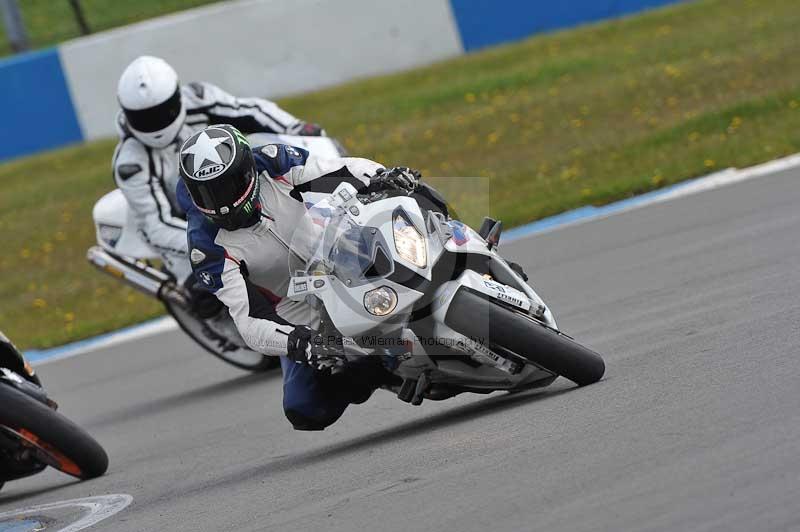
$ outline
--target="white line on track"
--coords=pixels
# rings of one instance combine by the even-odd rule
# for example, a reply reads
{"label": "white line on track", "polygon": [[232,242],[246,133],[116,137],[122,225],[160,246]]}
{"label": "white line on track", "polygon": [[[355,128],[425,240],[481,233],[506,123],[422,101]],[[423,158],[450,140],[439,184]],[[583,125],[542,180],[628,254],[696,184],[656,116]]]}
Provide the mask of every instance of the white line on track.
{"label": "white line on track", "polygon": [[31,516],[44,515],[55,510],[78,507],[89,511],[75,522],[53,532],[77,532],[83,530],[115,515],[130,505],[133,500],[132,496],[125,494],[108,495],[76,499],[29,507],[22,509],[0,513],[0,527],[3,521],[14,519],[20,520]]}
{"label": "white line on track", "polygon": [[41,351],[29,351],[24,354],[32,365],[37,366],[105,348],[141,339],[169,331],[178,330],[178,325],[172,317],[163,317],[114,332],[55,348]]}

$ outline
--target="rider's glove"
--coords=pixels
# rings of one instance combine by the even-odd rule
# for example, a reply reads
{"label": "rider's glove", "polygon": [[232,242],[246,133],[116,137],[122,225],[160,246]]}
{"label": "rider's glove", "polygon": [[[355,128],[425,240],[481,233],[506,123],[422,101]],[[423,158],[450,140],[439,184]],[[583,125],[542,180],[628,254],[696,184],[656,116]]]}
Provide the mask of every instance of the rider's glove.
{"label": "rider's glove", "polygon": [[394,167],[394,168],[382,170],[372,178],[370,187],[376,186],[382,188],[387,188],[412,192],[417,188],[421,175],[419,171],[406,167]]}
{"label": "rider's glove", "polygon": [[288,335],[287,348],[287,358],[299,364],[306,364],[317,370],[329,370],[342,365],[346,361],[342,347],[334,342],[328,342],[314,329],[304,326],[298,326]]}
{"label": "rider's glove", "polygon": [[306,122],[300,122],[286,131],[290,134],[301,136],[327,136],[326,131],[319,125],[314,123]]}

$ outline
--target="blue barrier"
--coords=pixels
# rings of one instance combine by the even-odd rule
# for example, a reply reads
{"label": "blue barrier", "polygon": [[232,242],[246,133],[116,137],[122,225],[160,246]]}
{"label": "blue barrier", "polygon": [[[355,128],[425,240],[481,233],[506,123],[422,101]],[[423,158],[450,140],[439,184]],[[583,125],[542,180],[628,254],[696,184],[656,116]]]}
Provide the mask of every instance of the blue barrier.
{"label": "blue barrier", "polygon": [[83,137],[68,89],[57,49],[48,49],[0,60],[0,101],[3,105],[3,123],[0,129],[0,160],[11,158],[80,141]]}
{"label": "blue barrier", "polygon": [[[94,92],[85,88],[96,81],[92,75],[74,75],[68,47],[61,49],[49,49],[0,60],[0,100],[3,104],[4,113],[0,137],[0,161],[85,140],[84,131],[95,137],[87,109],[105,120],[104,112],[98,112],[97,106],[86,107],[87,101],[93,103]],[[452,43],[457,49],[452,55],[492,45],[524,38],[536,33],[622,15],[681,1],[677,0],[441,0],[443,9],[435,22],[438,34],[448,34],[462,41],[463,49]],[[62,63],[62,56],[68,62],[73,84],[72,89],[78,101],[83,101],[81,118],[72,99]],[[98,68],[94,62],[84,60],[80,67],[86,72]],[[72,54],[85,54],[88,48],[71,44]],[[95,52],[105,41],[88,42]],[[174,30],[164,24],[158,31],[169,33]],[[453,18],[447,12],[447,1],[452,5]],[[121,45],[122,55],[129,53],[129,49]],[[83,89],[74,85],[76,79],[83,83]],[[426,58],[418,58],[422,65]],[[246,6],[255,5],[245,1]],[[380,0],[389,3],[394,0]],[[121,69],[123,64],[114,67]]]}
{"label": "blue barrier", "polygon": [[680,0],[571,0],[567,1],[517,0],[451,0],[453,11],[465,50],[469,51],[488,46],[505,42],[522,39],[536,33],[614,17],[676,2]]}

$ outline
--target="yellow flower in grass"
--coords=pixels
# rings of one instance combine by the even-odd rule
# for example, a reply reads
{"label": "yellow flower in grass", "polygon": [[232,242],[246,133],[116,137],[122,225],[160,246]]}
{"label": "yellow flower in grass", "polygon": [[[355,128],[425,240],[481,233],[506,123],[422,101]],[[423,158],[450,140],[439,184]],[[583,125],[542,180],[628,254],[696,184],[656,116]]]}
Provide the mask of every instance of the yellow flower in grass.
{"label": "yellow flower in grass", "polygon": [[464,100],[468,103],[473,104],[471,103],[475,103],[476,99],[476,97],[474,93],[466,93],[464,96]]}
{"label": "yellow flower in grass", "polygon": [[35,308],[39,309],[43,309],[47,307],[47,303],[44,299],[40,298],[33,299],[32,306]]}
{"label": "yellow flower in grass", "polygon": [[496,132],[491,132],[487,137],[487,142],[490,144],[496,144],[501,136]]}
{"label": "yellow flower in grass", "polygon": [[563,181],[568,181],[576,177],[580,174],[580,170],[577,166],[573,165],[562,169],[560,177]]}
{"label": "yellow flower in grass", "polygon": [[797,109],[800,107],[800,103],[796,100],[791,100],[789,103],[789,107],[792,109]]}
{"label": "yellow flower in grass", "polygon": [[29,249],[27,248],[22,248],[19,253],[19,256],[23,259],[27,259],[31,257],[31,253]]}
{"label": "yellow flower in grass", "polygon": [[655,174],[651,179],[651,183],[655,186],[659,186],[663,184],[664,180],[663,176],[659,174]]}
{"label": "yellow flower in grass", "polygon": [[75,319],[75,314],[71,312],[68,312],[64,314],[64,321],[68,323],[73,322]]}
{"label": "yellow flower in grass", "polygon": [[700,133],[695,131],[693,132],[691,132],[688,136],[688,140],[691,142],[695,142],[700,139]]}
{"label": "yellow flower in grass", "polygon": [[716,162],[712,159],[706,159],[704,162],[704,166],[707,168],[712,168],[716,166]]}
{"label": "yellow flower in grass", "polygon": [[679,68],[678,68],[673,65],[667,64],[663,69],[665,74],[669,77],[675,79],[681,77],[682,73]]}

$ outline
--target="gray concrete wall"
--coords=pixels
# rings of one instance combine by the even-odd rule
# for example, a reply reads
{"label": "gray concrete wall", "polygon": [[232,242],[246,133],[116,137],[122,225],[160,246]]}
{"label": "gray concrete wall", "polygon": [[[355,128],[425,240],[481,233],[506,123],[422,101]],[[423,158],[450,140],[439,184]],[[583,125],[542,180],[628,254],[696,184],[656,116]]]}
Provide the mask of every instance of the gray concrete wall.
{"label": "gray concrete wall", "polygon": [[448,0],[239,0],[217,4],[164,17],[68,42],[60,47],[61,60],[84,137],[90,139],[111,135],[117,106],[115,97],[117,80],[125,66],[135,57],[145,54],[161,56],[174,65],[183,81],[202,80],[212,82],[237,95],[273,97],[312,90],[360,77],[403,70],[462,54],[463,49]]}

